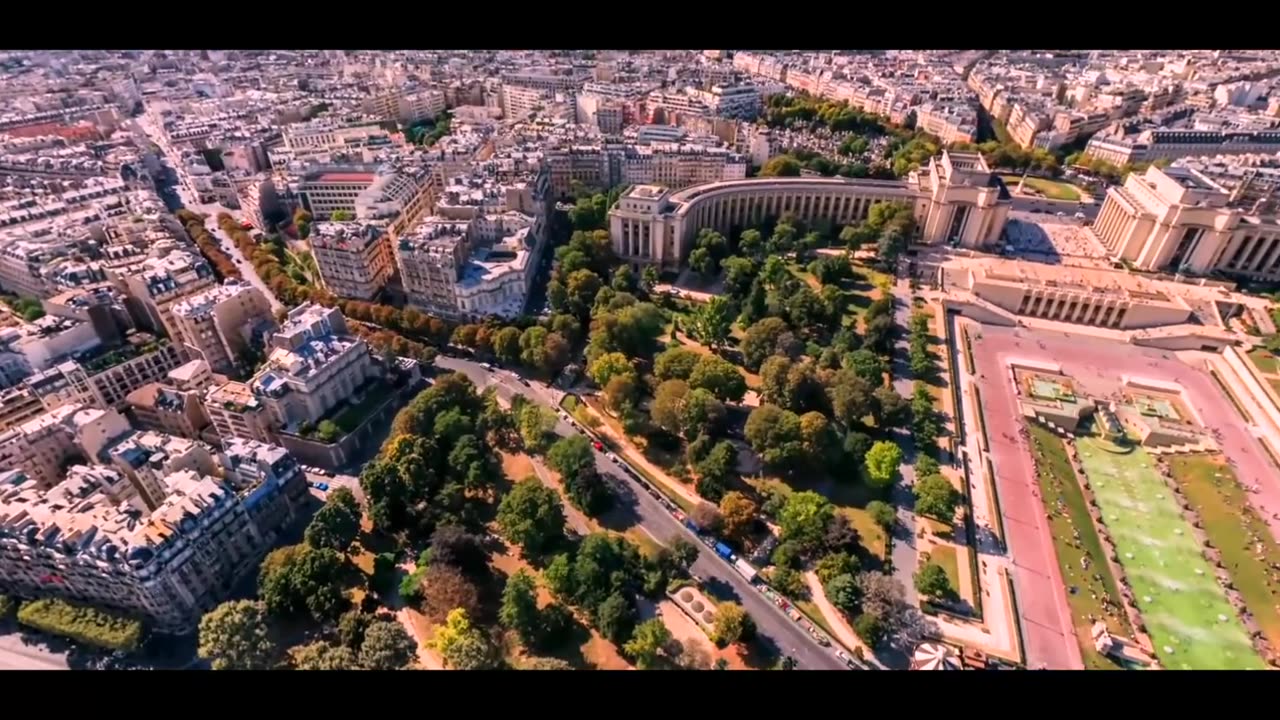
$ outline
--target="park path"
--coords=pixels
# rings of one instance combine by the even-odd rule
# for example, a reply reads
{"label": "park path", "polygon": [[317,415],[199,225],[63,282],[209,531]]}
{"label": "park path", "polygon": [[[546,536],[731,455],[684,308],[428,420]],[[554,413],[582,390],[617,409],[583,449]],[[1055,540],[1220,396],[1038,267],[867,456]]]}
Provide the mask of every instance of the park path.
{"label": "park path", "polygon": [[[434,670],[445,670],[442,659],[437,652],[428,647],[426,620],[421,614],[404,605],[397,586],[392,602],[396,619],[416,642],[417,648],[418,665],[421,669]],[[416,563],[408,560],[398,566],[409,575],[416,571]]]}
{"label": "park path", "polygon": [[806,571],[803,576],[809,589],[811,598],[840,643],[852,650],[861,649],[864,661],[875,666],[880,669],[887,669],[876,657],[873,651],[853,630],[846,621],[844,615],[830,603],[818,578],[814,571]]}

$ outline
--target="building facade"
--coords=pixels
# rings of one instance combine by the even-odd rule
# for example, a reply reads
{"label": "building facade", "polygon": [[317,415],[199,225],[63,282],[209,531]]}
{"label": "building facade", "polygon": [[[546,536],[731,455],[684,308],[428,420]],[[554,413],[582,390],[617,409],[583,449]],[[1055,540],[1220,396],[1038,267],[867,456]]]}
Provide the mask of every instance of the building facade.
{"label": "building facade", "polygon": [[961,247],[980,248],[996,244],[1002,234],[1011,203],[1007,190],[978,154],[946,152],[903,181],[890,181],[832,178],[759,178],[698,185],[674,193],[665,187],[650,185],[632,187],[609,213],[610,233],[616,255],[630,262],[676,268],[688,257],[694,238],[702,228],[712,228],[723,234],[790,213],[809,223],[825,219],[839,226],[865,222],[873,205],[886,202],[904,202],[914,213],[917,230],[916,242],[924,244],[950,243]]}
{"label": "building facade", "polygon": [[176,303],[172,308],[177,340],[187,347],[192,356],[204,360],[213,372],[225,375],[234,374],[244,352],[274,326],[270,304],[262,292],[247,282],[229,280],[223,284]]}
{"label": "building facade", "polygon": [[378,295],[394,272],[391,245],[384,228],[379,225],[353,222],[320,222],[312,226],[309,242],[322,280],[326,288],[336,296],[370,301]]}

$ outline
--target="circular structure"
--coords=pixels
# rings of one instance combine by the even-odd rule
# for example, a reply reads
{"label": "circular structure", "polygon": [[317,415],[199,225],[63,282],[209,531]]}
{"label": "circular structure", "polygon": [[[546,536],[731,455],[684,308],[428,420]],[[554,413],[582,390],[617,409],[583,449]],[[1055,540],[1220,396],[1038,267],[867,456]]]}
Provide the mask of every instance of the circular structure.
{"label": "circular structure", "polygon": [[692,601],[693,597],[692,592],[685,590],[680,593],[679,597],[681,601],[687,604]]}
{"label": "circular structure", "polygon": [[700,600],[695,600],[690,603],[691,610],[695,613],[701,613],[704,611],[705,607]]}
{"label": "circular structure", "polygon": [[961,670],[961,664],[955,652],[949,647],[940,643],[926,642],[917,646],[913,654],[910,670]]}

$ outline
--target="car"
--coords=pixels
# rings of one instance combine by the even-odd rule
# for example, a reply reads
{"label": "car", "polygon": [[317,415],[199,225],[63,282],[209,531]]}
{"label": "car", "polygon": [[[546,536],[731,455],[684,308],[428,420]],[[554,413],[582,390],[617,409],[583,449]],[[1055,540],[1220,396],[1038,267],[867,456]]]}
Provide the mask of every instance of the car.
{"label": "car", "polygon": [[592,445],[596,451],[603,451],[604,449],[603,444],[598,441],[592,441]]}
{"label": "car", "polygon": [[1066,213],[1062,211],[1059,211],[1055,213],[1057,217],[1065,217]]}
{"label": "car", "polygon": [[316,489],[320,490],[322,492],[328,492],[329,488],[329,484],[321,482],[315,485]]}
{"label": "car", "polygon": [[494,368],[491,364],[487,363],[480,363],[480,367],[488,371],[492,371]]}
{"label": "car", "polygon": [[613,461],[618,462],[619,460],[618,456],[612,452],[606,452],[605,454],[607,458]]}
{"label": "car", "polygon": [[1080,219],[1082,220],[1086,218],[1085,214],[1081,212],[1077,212],[1073,215],[1076,219]]}
{"label": "car", "polygon": [[530,387],[530,383],[527,379],[523,378],[519,378],[518,381],[520,384],[526,387]]}

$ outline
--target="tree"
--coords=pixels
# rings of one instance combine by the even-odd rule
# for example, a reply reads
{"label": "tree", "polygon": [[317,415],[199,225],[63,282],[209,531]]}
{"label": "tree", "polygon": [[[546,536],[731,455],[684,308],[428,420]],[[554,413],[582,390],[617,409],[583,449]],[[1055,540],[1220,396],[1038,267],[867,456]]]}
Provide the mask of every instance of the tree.
{"label": "tree", "polygon": [[480,630],[472,626],[465,611],[458,609],[450,612],[444,625],[437,629],[431,644],[440,654],[447,665],[458,670],[470,670],[489,669],[497,664],[491,647]]}
{"label": "tree", "polygon": [[340,617],[337,630],[339,642],[345,647],[353,651],[357,651],[363,641],[366,632],[370,624],[375,620],[375,616],[364,612],[357,608],[353,608],[345,613]]}
{"label": "tree", "polygon": [[804,448],[808,461],[815,465],[828,458],[834,439],[834,434],[825,415],[819,412],[814,411],[806,413],[800,417],[800,428],[801,442]]}
{"label": "tree", "polygon": [[841,573],[826,580],[823,587],[825,595],[832,604],[846,613],[851,614],[857,610],[861,597],[861,592],[853,575],[848,573]]}
{"label": "tree", "polygon": [[587,375],[600,387],[606,387],[610,380],[617,375],[626,375],[634,377],[636,373],[634,368],[627,356],[619,352],[612,352],[601,355],[597,358],[587,367]]}
{"label": "tree", "polygon": [[828,553],[820,558],[815,567],[815,571],[820,581],[826,583],[836,576],[841,575],[849,575],[851,581],[858,568],[858,561],[846,551]]}
{"label": "tree", "polygon": [[479,587],[456,567],[440,563],[432,563],[423,573],[420,583],[424,614],[433,621],[438,622],[444,619],[452,610],[461,608],[467,612],[469,616],[475,615],[481,608]]}
{"label": "tree", "polygon": [[747,387],[745,379],[733,364],[719,357],[713,356],[701,356],[693,367],[688,377],[688,383],[691,388],[705,390],[711,393],[722,402],[740,402],[745,394]]}
{"label": "tree", "polygon": [[916,590],[923,595],[933,598],[943,598],[955,593],[945,571],[940,565],[930,562],[924,565],[915,573],[913,580]]}
{"label": "tree", "polygon": [[864,467],[866,453],[870,450],[874,443],[870,435],[862,432],[854,431],[846,434],[843,445],[846,462],[855,469],[854,475]]}
{"label": "tree", "polygon": [[487,554],[482,545],[483,541],[480,536],[467,532],[463,527],[456,525],[441,525],[436,528],[430,538],[429,552],[431,565],[445,565],[457,568],[466,572],[482,572],[486,566]]}
{"label": "tree", "polygon": [[528,403],[518,411],[516,419],[518,431],[525,446],[531,452],[539,452],[543,450],[557,422],[557,417],[554,411],[544,406]]}
{"label": "tree", "polygon": [[299,670],[310,671],[357,670],[362,669],[357,654],[345,646],[334,646],[322,641],[318,641],[297,648],[292,652],[294,667]]}
{"label": "tree", "polygon": [[739,320],[745,327],[762,320],[768,311],[768,296],[767,291],[761,278],[757,277],[752,283],[742,308]]}
{"label": "tree", "polygon": [[633,660],[639,669],[651,669],[657,661],[664,647],[673,639],[662,618],[653,618],[635,627],[634,632],[630,640],[626,642],[623,648],[624,653]]}
{"label": "tree", "polygon": [[714,296],[711,300],[699,307],[692,317],[689,329],[694,337],[714,350],[724,345],[729,337],[737,311],[732,300],[721,296]]}
{"label": "tree", "polygon": [[680,434],[683,429],[683,413],[686,398],[689,394],[689,387],[687,383],[681,380],[669,380],[660,384],[654,393],[654,397],[650,405],[650,414],[654,424],[674,434]]}
{"label": "tree", "polygon": [[604,387],[603,395],[608,406],[614,413],[621,413],[625,408],[633,405],[636,401],[639,390],[634,375],[620,374],[612,377]]}
{"label": "tree", "polygon": [[630,637],[635,627],[637,612],[635,606],[627,596],[620,592],[614,590],[598,607],[594,615],[596,626],[602,636],[616,644],[620,644]]}
{"label": "tree", "polygon": [[956,507],[959,501],[959,493],[948,479],[939,474],[929,474],[916,480],[913,486],[913,491],[915,498],[915,511],[919,514],[947,522],[954,518]]}
{"label": "tree", "polygon": [[580,269],[569,274],[565,285],[568,307],[573,314],[581,318],[586,318],[589,314],[595,297],[603,285],[600,276],[588,269]]}
{"label": "tree", "polygon": [[737,456],[737,449],[731,441],[721,441],[715,445],[703,460],[698,463],[696,469],[700,477],[696,489],[699,494],[708,500],[717,502],[723,497],[728,480],[736,470]]}
{"label": "tree", "polygon": [[699,528],[708,533],[715,534],[719,531],[722,521],[718,508],[710,503],[706,502],[700,502],[694,508],[690,516],[691,521]]}
{"label": "tree", "polygon": [[726,295],[730,300],[739,301],[744,299],[750,291],[757,272],[754,262],[749,258],[737,256],[731,256],[722,261],[721,266],[724,272],[724,286]]}
{"label": "tree", "polygon": [[875,419],[878,426],[884,428],[900,427],[905,423],[909,413],[909,405],[896,391],[888,387],[879,387],[873,392],[878,411]]}
{"label": "tree", "polygon": [[882,488],[890,486],[898,479],[899,469],[902,459],[902,451],[898,445],[890,441],[877,441],[866,454],[865,463],[868,481],[872,486]]}
{"label": "tree", "polygon": [[749,414],[744,430],[746,440],[766,464],[781,468],[801,458],[804,454],[799,417],[791,411],[782,409],[775,405],[766,403],[756,408]]}
{"label": "tree", "polygon": [[794,597],[804,597],[807,593],[807,586],[801,574],[793,568],[784,566],[778,566],[773,569],[769,578],[771,584],[785,596]]}
{"label": "tree", "polygon": [[223,603],[202,617],[199,626],[198,654],[200,658],[210,661],[214,670],[261,670],[269,668],[276,649],[271,637],[265,607],[261,602],[238,600]]}
{"label": "tree", "polygon": [[774,353],[783,334],[789,331],[787,324],[779,318],[773,317],[766,317],[747,328],[741,343],[741,348],[746,366],[753,371],[758,370],[765,359]]}
{"label": "tree", "polygon": [[718,264],[707,248],[697,247],[692,250],[688,258],[689,267],[702,276],[704,280],[709,280],[715,276],[718,271]]}
{"label": "tree", "polygon": [[550,448],[547,453],[547,464],[564,478],[575,476],[585,469],[595,469],[595,460],[593,451],[590,441],[584,436],[575,434],[570,436],[560,438]]}
{"label": "tree", "polygon": [[503,363],[514,364],[519,362],[521,353],[520,341],[522,336],[521,331],[514,327],[504,327],[493,336],[493,348],[495,356]]}
{"label": "tree", "polygon": [[758,508],[755,502],[742,493],[735,491],[724,494],[720,501],[719,509],[723,522],[723,532],[727,538],[740,542],[748,536],[755,525]]}
{"label": "tree", "polygon": [[880,500],[873,500],[867,504],[866,509],[868,513],[871,517],[878,525],[887,530],[892,527],[896,519],[896,512],[892,506]]}
{"label": "tree", "polygon": [[758,257],[763,254],[764,247],[764,243],[762,235],[760,231],[753,228],[744,231],[739,238],[739,250],[749,257]]}
{"label": "tree", "polygon": [[782,531],[781,536],[784,541],[794,541],[807,551],[814,549],[822,543],[826,528],[834,513],[834,508],[827,499],[812,491],[791,493],[780,513],[778,520]]}
{"label": "tree", "polygon": [[688,380],[704,356],[697,352],[683,346],[674,346],[657,355],[654,360],[654,375],[659,381],[674,380]]}
{"label": "tree", "polygon": [[315,549],[305,545],[285,547],[274,551],[264,560],[259,580],[259,594],[271,614],[286,616],[308,613],[317,621],[335,620],[346,608],[348,602],[341,589],[343,557],[329,548]]}
{"label": "tree", "polygon": [[874,416],[877,406],[872,384],[848,369],[842,369],[832,374],[828,381],[826,390],[831,406],[833,418],[847,428],[862,427],[867,416]]}
{"label": "tree", "polygon": [[788,377],[793,363],[786,357],[779,355],[770,355],[761,365],[759,371],[761,382],[760,394],[763,400],[786,409],[794,409],[795,404],[788,391]]}
{"label": "tree", "polygon": [[399,622],[392,620],[379,620],[372,623],[367,630],[359,652],[360,663],[364,668],[372,670],[398,670],[409,666],[417,657],[417,643],[412,639]]}
{"label": "tree", "polygon": [[504,627],[515,632],[526,646],[532,645],[536,640],[540,631],[540,619],[537,601],[536,582],[530,574],[521,569],[508,578],[502,597],[502,602],[499,611],[499,620]]}
{"label": "tree", "polygon": [[624,264],[615,269],[610,280],[610,287],[616,291],[621,292],[630,292],[637,287],[637,278],[635,272],[630,265]]}
{"label": "tree", "polygon": [[641,284],[646,293],[652,293],[654,289],[659,282],[659,275],[657,269],[651,265],[647,265],[642,272]]}
{"label": "tree", "polygon": [[864,612],[854,620],[854,629],[857,635],[873,649],[878,648],[884,640],[886,633],[885,623],[875,614]]}
{"label": "tree", "polygon": [[694,543],[682,537],[676,537],[671,542],[669,546],[672,558],[679,567],[687,571],[699,557],[699,549]]}
{"label": "tree", "polygon": [[874,387],[880,387],[884,382],[883,377],[887,369],[884,360],[874,352],[866,348],[861,348],[848,354],[845,360],[845,365],[859,377],[864,379]]}
{"label": "tree", "polygon": [[497,516],[497,526],[505,539],[522,547],[525,551],[534,555],[540,555],[556,546],[564,537],[564,514],[558,492],[543,485],[535,478],[529,478],[516,484],[503,498],[499,505]]}
{"label": "tree", "polygon": [[691,390],[685,397],[681,411],[680,427],[685,437],[696,437],[702,434],[711,433],[723,423],[726,413],[723,403],[707,390],[699,388]]}
{"label": "tree", "polygon": [[361,513],[359,505],[350,489],[342,486],[336,488],[329,494],[323,507],[315,514],[305,530],[304,536],[308,545],[316,549],[327,548],[344,553],[359,533]]}
{"label": "tree", "polygon": [[763,166],[759,174],[762,177],[778,176],[781,177],[795,177],[801,174],[802,165],[795,158],[788,155],[780,155],[769,159]]}
{"label": "tree", "polygon": [[746,611],[739,604],[726,602],[718,605],[714,614],[712,639],[717,645],[724,646],[747,641],[754,637],[754,622]]}

